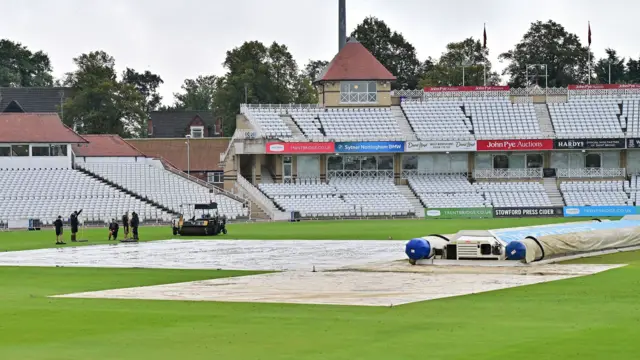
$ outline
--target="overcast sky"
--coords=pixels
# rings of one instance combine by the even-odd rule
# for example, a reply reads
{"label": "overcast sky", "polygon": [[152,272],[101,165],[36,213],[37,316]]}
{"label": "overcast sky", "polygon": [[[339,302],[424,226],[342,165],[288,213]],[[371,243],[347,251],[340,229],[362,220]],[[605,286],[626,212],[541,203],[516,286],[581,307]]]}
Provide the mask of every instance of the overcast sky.
{"label": "overcast sky", "polygon": [[[33,50],[43,50],[51,57],[56,78],[73,69],[72,58],[84,52],[103,50],[115,57],[118,71],[130,66],[140,71],[149,70],[160,75],[166,81],[161,90],[165,103],[171,103],[185,78],[194,78],[201,74],[224,74],[222,65],[226,51],[252,39],[268,43],[276,41],[287,45],[301,68],[310,59],[332,59],[338,48],[337,23],[337,0],[170,0],[111,0],[107,1],[85,0],[0,0],[0,9],[4,10],[0,23],[0,37],[23,43]],[[494,65],[500,70],[505,66],[497,62],[497,55],[512,48],[521,38],[533,21],[553,19],[578,35],[586,45],[587,22],[591,20],[593,48],[596,56],[602,56],[606,47],[615,48],[622,56],[638,58],[640,54],[638,19],[640,2],[628,0],[538,0],[534,1],[494,0],[477,1],[471,0],[347,0],[347,33],[367,16],[375,16],[383,20],[394,30],[400,32],[416,47],[421,61],[429,56],[438,57],[447,43],[470,37],[482,38],[483,22],[487,24],[488,45]]]}

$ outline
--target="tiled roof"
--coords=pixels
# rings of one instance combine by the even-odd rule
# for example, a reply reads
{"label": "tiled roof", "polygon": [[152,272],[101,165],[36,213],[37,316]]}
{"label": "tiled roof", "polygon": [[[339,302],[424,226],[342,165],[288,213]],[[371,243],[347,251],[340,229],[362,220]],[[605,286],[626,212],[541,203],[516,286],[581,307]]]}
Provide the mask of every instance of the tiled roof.
{"label": "tiled roof", "polygon": [[184,138],[189,132],[189,126],[197,117],[201,119],[204,124],[203,125],[209,129],[208,133],[211,138],[213,136],[215,128],[215,121],[213,113],[210,110],[196,111],[171,110],[173,111],[161,111],[151,112],[150,116],[153,128],[150,137],[157,138]]}
{"label": "tiled roof", "polygon": [[40,87],[12,88],[6,87],[0,87],[0,113],[4,111],[12,101],[16,103],[27,113],[55,113],[60,112],[60,107],[62,103],[72,95],[72,88],[58,87],[44,88]]}
{"label": "tiled roof", "polygon": [[5,143],[86,143],[87,141],[72,130],[64,125],[57,114],[53,113],[46,114],[20,113],[0,113],[0,142]]}
{"label": "tiled roof", "polygon": [[354,40],[350,40],[339,52],[329,64],[325,67],[316,80],[316,82],[323,81],[362,80],[385,80],[392,81],[397,78],[387,70],[362,44]]}
{"label": "tiled roof", "polygon": [[[177,139],[127,139],[126,141],[147,156],[157,158],[161,157],[167,160],[180,170],[187,171],[187,140],[183,138]],[[220,154],[225,151],[229,143],[229,138],[205,138],[201,139],[192,139],[189,141],[190,145],[190,171],[219,171],[224,169],[219,167]]]}
{"label": "tiled roof", "polygon": [[81,157],[143,157],[144,155],[134,147],[125,141],[118,135],[85,135],[83,137],[90,143],[86,144],[77,144],[73,145],[73,150],[76,156]]}

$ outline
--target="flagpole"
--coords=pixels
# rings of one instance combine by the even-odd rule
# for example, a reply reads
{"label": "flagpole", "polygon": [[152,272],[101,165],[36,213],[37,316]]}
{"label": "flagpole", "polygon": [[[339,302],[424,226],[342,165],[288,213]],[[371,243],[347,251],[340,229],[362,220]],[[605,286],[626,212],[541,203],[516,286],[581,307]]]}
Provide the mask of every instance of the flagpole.
{"label": "flagpole", "polygon": [[589,31],[588,38],[588,67],[589,71],[588,78],[588,83],[590,86],[591,82],[591,54],[590,49],[591,41],[591,37],[590,20],[588,23],[588,33]]}
{"label": "flagpole", "polygon": [[[483,66],[483,83],[485,87],[487,86],[486,71],[486,65],[487,59],[486,57]],[[486,37],[487,39],[486,32],[486,23],[484,23],[483,28],[483,49],[486,49]]]}

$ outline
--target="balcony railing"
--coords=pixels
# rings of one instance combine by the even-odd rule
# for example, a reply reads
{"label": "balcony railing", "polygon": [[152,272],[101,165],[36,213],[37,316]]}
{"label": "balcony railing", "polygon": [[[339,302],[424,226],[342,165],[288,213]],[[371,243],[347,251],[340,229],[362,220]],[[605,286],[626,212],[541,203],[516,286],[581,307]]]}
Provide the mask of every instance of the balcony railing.
{"label": "balcony railing", "polygon": [[626,168],[560,168],[556,169],[557,178],[609,178],[626,177]]}
{"label": "balcony railing", "polygon": [[340,98],[340,103],[359,104],[366,104],[377,103],[377,92],[363,92],[361,93],[341,93]]}
{"label": "balcony railing", "polygon": [[462,176],[467,177],[467,172],[454,171],[450,171],[424,170],[412,169],[414,170],[403,170],[401,173],[401,179],[407,179],[411,177],[420,176]]}
{"label": "balcony railing", "polygon": [[543,178],[543,168],[526,168],[524,169],[482,169],[473,171],[474,178],[479,179],[524,179]]}
{"label": "balcony railing", "polygon": [[327,170],[327,178],[351,178],[358,177],[381,178],[394,178],[394,170]]}

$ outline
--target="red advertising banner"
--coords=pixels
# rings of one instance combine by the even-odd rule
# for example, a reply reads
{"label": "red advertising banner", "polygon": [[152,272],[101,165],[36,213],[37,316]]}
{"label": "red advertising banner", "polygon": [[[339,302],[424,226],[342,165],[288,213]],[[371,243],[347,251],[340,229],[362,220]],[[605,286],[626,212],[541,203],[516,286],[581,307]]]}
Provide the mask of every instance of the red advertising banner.
{"label": "red advertising banner", "polygon": [[335,153],[335,143],[331,142],[270,142],[266,144],[266,154],[286,154],[319,153]]}
{"label": "red advertising banner", "polygon": [[508,91],[510,90],[509,86],[458,86],[454,87],[425,87],[423,92],[476,92],[483,91],[481,92],[494,91]]}
{"label": "red advertising banner", "polygon": [[568,90],[600,90],[621,89],[640,89],[640,84],[594,84],[592,85],[568,85]]}
{"label": "red advertising banner", "polygon": [[545,150],[554,150],[554,143],[552,139],[542,139],[540,140],[477,140],[477,151],[522,151]]}

